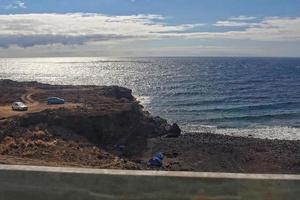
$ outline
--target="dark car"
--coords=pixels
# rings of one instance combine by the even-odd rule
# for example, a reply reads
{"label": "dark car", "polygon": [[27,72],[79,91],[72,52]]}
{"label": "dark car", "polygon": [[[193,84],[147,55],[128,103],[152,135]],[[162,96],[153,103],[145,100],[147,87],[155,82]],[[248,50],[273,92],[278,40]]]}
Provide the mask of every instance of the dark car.
{"label": "dark car", "polygon": [[49,97],[47,100],[48,105],[60,104],[64,104],[65,102],[65,100],[61,98],[55,97]]}

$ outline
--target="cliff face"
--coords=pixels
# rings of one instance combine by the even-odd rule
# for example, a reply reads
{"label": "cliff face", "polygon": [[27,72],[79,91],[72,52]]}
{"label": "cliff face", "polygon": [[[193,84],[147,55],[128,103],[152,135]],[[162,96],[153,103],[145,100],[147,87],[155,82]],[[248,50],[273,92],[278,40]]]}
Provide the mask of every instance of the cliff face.
{"label": "cliff face", "polygon": [[[147,139],[167,134],[169,126],[166,120],[156,117],[152,117],[148,112],[144,112],[142,106],[135,100],[130,89],[114,86],[101,87],[91,86],[58,86],[46,85],[34,82],[20,83],[9,81],[1,81],[0,86],[8,91],[15,91],[17,87],[20,92],[19,96],[25,96],[25,101],[29,99],[29,111],[21,115],[18,113],[0,121],[0,153],[3,156],[10,156],[28,159],[35,159],[42,160],[46,162],[65,163],[83,165],[104,166],[101,164],[109,165],[109,163],[115,163],[115,159],[121,159],[117,154],[121,153],[115,150],[117,146],[123,146],[122,156],[128,158],[141,154],[146,150]],[[48,107],[45,103],[48,96],[58,96],[64,98],[66,101],[77,105],[72,107],[67,104],[64,107]],[[15,93],[9,92],[5,95],[0,93],[0,102],[8,102],[15,98]],[[125,160],[124,162],[131,168],[136,165]],[[37,106],[40,110],[30,109]],[[116,163],[111,166],[118,166]]]}
{"label": "cliff face", "polygon": [[132,154],[141,153],[146,146],[146,142],[148,138],[160,136],[166,134],[168,125],[166,121],[161,119],[160,121],[156,120],[150,116],[146,116],[137,103],[132,103],[128,109],[109,113],[82,111],[69,111],[62,109],[53,111],[49,110],[39,113],[30,114],[21,118],[17,119],[16,123],[19,127],[28,128],[38,126],[42,124],[49,129],[53,130],[57,135],[64,136],[64,132],[82,136],[95,145],[106,148],[112,148],[116,145],[124,145],[127,147],[128,153]]}

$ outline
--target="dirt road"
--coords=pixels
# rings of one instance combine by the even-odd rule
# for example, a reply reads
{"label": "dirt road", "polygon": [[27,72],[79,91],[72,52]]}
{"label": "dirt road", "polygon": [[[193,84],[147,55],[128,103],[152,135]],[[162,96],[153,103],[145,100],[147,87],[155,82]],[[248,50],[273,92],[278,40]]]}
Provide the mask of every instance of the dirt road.
{"label": "dirt road", "polygon": [[21,100],[28,106],[28,111],[13,111],[11,107],[11,105],[1,106],[0,107],[0,120],[3,120],[12,117],[16,116],[20,116],[29,113],[34,113],[43,111],[49,109],[57,109],[61,108],[74,109],[83,105],[81,104],[71,103],[67,103],[60,105],[49,105],[45,102],[40,102],[33,99],[32,96],[33,95],[37,93],[41,93],[44,91],[37,89],[29,89],[26,93],[21,96]]}

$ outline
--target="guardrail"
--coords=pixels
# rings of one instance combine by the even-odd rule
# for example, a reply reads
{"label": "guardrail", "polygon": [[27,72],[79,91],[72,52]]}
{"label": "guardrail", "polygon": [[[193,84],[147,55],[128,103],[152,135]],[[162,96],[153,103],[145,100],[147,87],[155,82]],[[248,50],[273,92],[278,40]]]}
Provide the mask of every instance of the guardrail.
{"label": "guardrail", "polygon": [[210,200],[230,200],[234,199],[265,200],[289,199],[294,200],[300,199],[300,175],[248,174],[222,173],[186,172],[143,171],[92,169],[72,168],[50,167],[26,166],[8,165],[0,165],[0,200],[47,200],[49,199],[62,200],[109,199],[173,199]]}

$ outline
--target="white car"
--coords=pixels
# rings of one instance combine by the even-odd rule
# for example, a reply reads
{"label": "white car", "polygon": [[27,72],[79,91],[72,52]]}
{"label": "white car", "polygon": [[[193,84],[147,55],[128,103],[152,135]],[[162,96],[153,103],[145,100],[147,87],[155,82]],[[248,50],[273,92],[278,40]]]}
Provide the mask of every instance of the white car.
{"label": "white car", "polygon": [[22,102],[14,102],[12,105],[12,110],[17,111],[27,111],[28,110],[28,106],[26,105]]}

